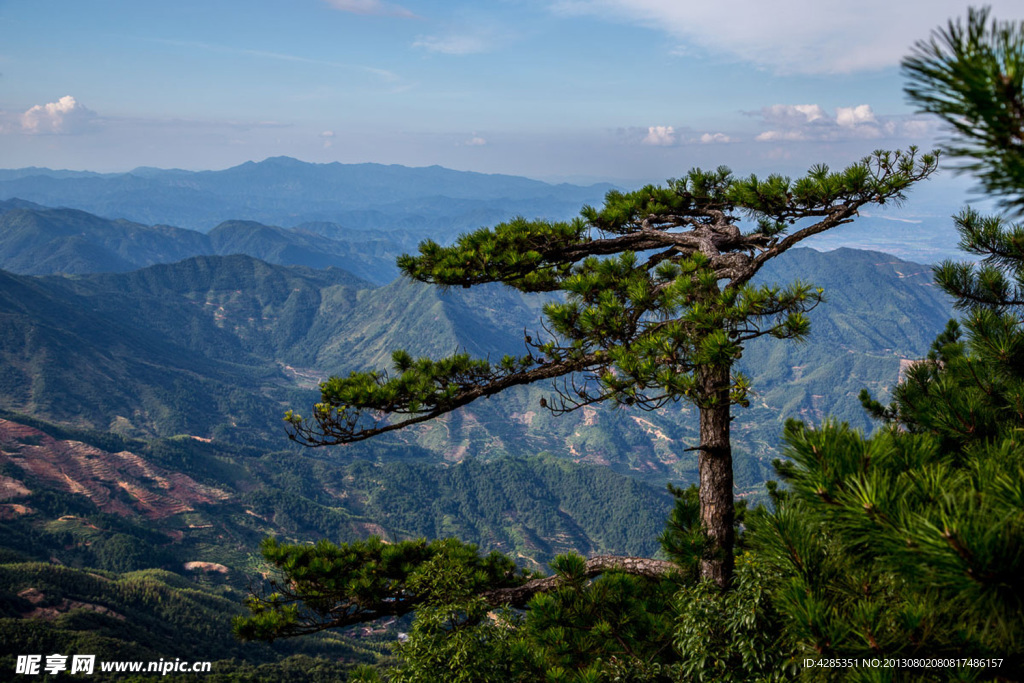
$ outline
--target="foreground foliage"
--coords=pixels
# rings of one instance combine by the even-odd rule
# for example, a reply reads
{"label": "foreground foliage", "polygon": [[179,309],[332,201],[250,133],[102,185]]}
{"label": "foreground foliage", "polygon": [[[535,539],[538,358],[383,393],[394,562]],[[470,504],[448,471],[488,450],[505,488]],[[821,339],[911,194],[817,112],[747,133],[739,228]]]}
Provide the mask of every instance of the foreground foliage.
{"label": "foreground foliage", "polygon": [[814,430],[795,423],[786,427],[790,461],[779,466],[788,487],[773,515],[765,515],[751,535],[758,556],[774,576],[773,603],[782,615],[785,638],[799,656],[888,657],[1011,657],[1024,655],[1024,445],[1010,441],[982,444],[961,453],[942,449],[938,435],[884,431],[869,439],[836,424]]}

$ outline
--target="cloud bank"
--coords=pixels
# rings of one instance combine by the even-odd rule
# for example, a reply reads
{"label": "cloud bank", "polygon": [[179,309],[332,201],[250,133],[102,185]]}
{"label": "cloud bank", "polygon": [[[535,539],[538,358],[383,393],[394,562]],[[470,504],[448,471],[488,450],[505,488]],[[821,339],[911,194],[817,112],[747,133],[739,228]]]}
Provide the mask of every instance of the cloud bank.
{"label": "cloud bank", "polygon": [[705,133],[700,136],[699,141],[700,143],[704,144],[727,143],[736,142],[736,139],[722,133]]}
{"label": "cloud bank", "polygon": [[677,139],[674,127],[670,126],[649,126],[647,135],[642,139],[642,144],[658,146],[670,146],[675,144]]}
{"label": "cloud bank", "polygon": [[756,136],[756,140],[762,142],[795,141],[816,141],[821,142],[845,140],[895,138],[924,138],[934,134],[938,124],[930,118],[901,116],[880,117],[875,114],[870,105],[864,104],[848,107],[837,107],[834,113],[829,113],[818,104],[801,104],[797,105],[775,104],[747,114],[760,119],[769,128]]}
{"label": "cloud bank", "polygon": [[[720,144],[738,142],[737,138],[720,132],[707,132],[697,135],[688,129],[682,129],[672,126],[649,126],[646,130],[646,134],[640,139],[640,143],[645,145],[666,147],[690,144]],[[643,135],[643,129],[639,129],[641,135]],[[629,129],[635,132],[637,129]]]}

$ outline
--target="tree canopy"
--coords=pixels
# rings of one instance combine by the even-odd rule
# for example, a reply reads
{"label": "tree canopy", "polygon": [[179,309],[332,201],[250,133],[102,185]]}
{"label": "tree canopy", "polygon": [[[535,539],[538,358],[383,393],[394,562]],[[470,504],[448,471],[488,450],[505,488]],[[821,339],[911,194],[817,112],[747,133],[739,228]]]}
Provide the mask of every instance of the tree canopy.
{"label": "tree canopy", "polygon": [[810,328],[806,313],[823,300],[823,291],[800,281],[784,286],[751,283],[763,265],[804,239],[852,221],[864,205],[903,201],[907,189],[936,170],[936,155],[879,151],[838,173],[821,164],[796,181],[779,175],[736,177],[726,168],[696,170],[663,186],[647,186],[633,192],[609,192],[602,208],[584,207],[578,219],[566,222],[518,219],[462,236],[446,248],[428,240],[420,245],[418,256],[402,256],[397,263],[408,277],[445,287],[499,282],[523,292],[560,292],[565,296],[544,306],[543,332],[525,335],[525,355],[492,361],[458,353],[442,359],[414,358],[402,350],[393,354],[394,372],[356,372],[327,380],[308,420],[291,411],[286,417],[294,440],[314,446],[350,443],[428,420],[515,386],[560,378],[564,381],[552,399],[543,399],[541,405],[559,414],[603,401],[650,410],[684,398],[700,411],[700,460],[702,526],[708,538],[702,570],[724,587],[731,579],[733,550],[733,483],[729,435],[730,405],[748,405],[749,381],[731,368],[747,341],[766,335],[800,340]]}
{"label": "tree canopy", "polygon": [[[287,414],[294,438],[307,445],[320,446],[354,442],[432,418],[517,385],[584,372],[584,380],[547,406],[560,412],[603,400],[653,409],[680,398],[715,403],[697,388],[696,368],[730,362],[741,354],[742,343],[763,335],[797,339],[808,331],[807,311],[821,301],[823,293],[800,281],[787,287],[749,284],[763,264],[810,236],[852,221],[863,205],[904,200],[907,188],[935,171],[936,157],[909,152],[878,152],[837,174],[821,164],[796,181],[780,176],[735,178],[724,166],[710,173],[698,169],[664,187],[648,186],[629,193],[610,191],[601,210],[585,206],[579,219],[569,222],[516,220],[464,235],[448,248],[429,240],[420,245],[419,256],[402,256],[398,263],[407,277],[447,287],[499,282],[525,292],[564,292],[567,300],[545,306],[545,334],[525,337],[527,354],[493,362],[458,353],[443,359],[413,358],[401,350],[393,354],[394,372],[354,372],[345,377],[332,377],[321,385],[322,398],[307,421],[294,411]],[[743,403],[748,387],[735,376],[731,403]],[[742,233],[740,219],[750,219],[754,228]]]}

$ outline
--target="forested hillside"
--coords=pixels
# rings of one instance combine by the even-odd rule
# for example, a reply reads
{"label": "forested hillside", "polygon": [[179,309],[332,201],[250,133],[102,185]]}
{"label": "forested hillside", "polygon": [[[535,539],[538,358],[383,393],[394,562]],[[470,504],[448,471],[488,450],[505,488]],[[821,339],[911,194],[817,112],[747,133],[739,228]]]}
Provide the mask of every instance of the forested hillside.
{"label": "forested hillside", "polygon": [[[823,278],[840,303],[824,325],[821,358],[806,365],[748,345],[757,337],[806,338],[809,310],[829,305],[803,281],[787,289],[749,286],[759,267],[802,239],[850,219],[862,203],[902,200],[900,189],[931,174],[937,157],[880,153],[836,176],[820,165],[799,181],[694,171],[671,187],[610,194],[601,210],[585,209],[579,224],[515,221],[467,235],[450,245],[427,243],[400,264],[410,277],[444,287],[500,281],[523,291],[562,291],[566,300],[544,310],[558,341],[534,343],[530,356],[487,363],[454,353],[440,362],[396,354],[398,376],[384,380],[372,371],[330,378],[308,420],[289,416],[296,437],[309,445],[356,443],[420,424],[516,386],[570,373],[590,373],[591,386],[570,385],[554,409],[606,402],[663,410],[666,399],[687,400],[700,415],[698,487],[669,489],[676,501],[661,541],[666,558],[559,556],[545,578],[517,572],[513,561],[452,540],[384,545],[376,541],[303,546],[266,542],[261,549],[276,578],[274,594],[252,593],[235,633],[253,641],[305,635],[380,619],[415,615],[408,641],[396,644],[397,667],[360,676],[366,681],[643,681],[1020,680],[1024,674],[1024,451],[1019,438],[1024,415],[1024,240],[1024,151],[1018,143],[1024,132],[1024,22],[995,20],[985,7],[936,29],[902,61],[910,101],[949,126],[944,151],[970,170],[1003,212],[986,215],[968,206],[953,217],[964,250],[982,261],[944,261],[932,271],[864,252],[842,251]],[[744,426],[730,408],[788,399],[768,382],[757,396],[737,370],[742,352],[747,369],[789,369],[792,397],[765,506],[737,502],[732,455]],[[917,341],[911,311],[946,314],[940,298],[928,305],[924,278],[930,274],[963,315],[936,334],[925,357],[905,357]],[[822,413],[841,413],[840,403],[824,404],[849,375],[862,385],[857,401],[879,428],[868,435]],[[873,383],[873,359],[901,358],[901,380]],[[743,210],[760,218],[757,231],[742,233],[733,222]],[[831,391],[800,395],[822,372],[832,373]],[[788,233],[787,218],[809,214],[822,222]],[[854,296],[872,309],[863,318],[844,315]],[[798,275],[817,274],[817,258],[804,253]],[[665,250],[646,260],[636,258],[637,244]],[[854,263],[869,278],[853,279],[843,266]],[[869,292],[870,279],[888,282],[884,293]]]}
{"label": "forested hillside", "polygon": [[541,568],[559,552],[652,553],[671,501],[665,492],[600,468],[577,465],[552,456],[465,462],[449,467],[399,462],[377,465],[361,460],[324,459],[301,453],[260,451],[188,438],[133,441],[111,434],[70,429],[4,413],[0,421],[0,629],[4,634],[0,665],[31,646],[53,651],[89,651],[109,659],[157,659],[162,656],[217,660],[219,672],[263,666],[261,675],[273,677],[280,667],[302,670],[326,666],[322,660],[280,660],[300,652],[350,663],[372,663],[389,651],[381,642],[385,631],[357,632],[271,648],[239,644],[230,637],[230,619],[240,613],[244,590],[262,566],[255,549],[267,534],[290,542],[355,541],[373,533],[393,541],[456,536],[516,555],[525,565]]}
{"label": "forested hillside", "polygon": [[[482,545],[519,554],[525,561],[542,563],[566,549],[584,548],[594,552],[655,552],[658,528],[668,509],[668,494],[602,468],[577,465],[549,455],[465,463],[439,468],[431,464],[394,462],[378,465],[362,460],[327,460],[300,453],[268,453],[186,438],[140,442],[97,432],[72,431],[8,413],[0,423],[2,480],[3,550],[5,559],[22,561],[55,559],[64,564],[124,571],[154,566],[180,569],[183,562],[206,561],[227,565],[236,583],[251,566],[251,552],[266,533],[295,540],[356,539],[372,532],[393,539],[457,535]],[[627,519],[647,520],[640,528],[632,528]]]}
{"label": "forested hillside", "polygon": [[[536,334],[546,298],[494,286],[445,290],[391,277],[388,262],[408,235],[376,236],[322,222],[291,231],[246,221],[228,221],[207,233],[103,219],[87,213],[10,201],[3,204],[0,258],[28,275],[0,271],[0,517],[4,658],[36,642],[51,650],[93,648],[102,656],[146,659],[173,649],[171,630],[210,645],[180,650],[194,659],[238,659],[218,671],[277,677],[300,671],[335,677],[356,663],[381,663],[386,639],[409,620],[328,637],[275,647],[222,643],[248,585],[267,565],[255,551],[265,536],[300,545],[324,539],[345,544],[376,535],[396,544],[418,538],[454,538],[507,554],[525,567],[541,570],[559,553],[653,556],[673,502],[663,482],[692,483],[696,478],[696,414],[681,404],[654,413],[598,406],[557,418],[540,406],[552,387],[521,389],[379,441],[323,451],[298,451],[287,442],[280,416],[315,401],[317,383],[332,373],[390,366],[393,349],[436,358],[460,349],[482,358],[522,352],[524,334]],[[831,413],[867,425],[855,396],[866,385],[883,396],[906,364],[921,356],[950,313],[948,300],[930,285],[929,268],[876,252],[795,250],[759,276],[764,282],[790,281],[792,271],[825,289],[828,301],[815,310],[809,343],[788,347],[766,340],[749,346],[740,364],[758,389],[735,423],[738,493],[757,498],[778,448],[781,419],[797,414],[816,421]],[[302,653],[332,656],[338,663],[301,658]]]}
{"label": "forested hillside", "polygon": [[345,229],[333,223],[313,223],[292,229],[285,229],[250,221],[226,220],[207,233],[164,225],[148,226],[121,219],[112,220],[74,209],[53,209],[18,200],[0,201],[0,268],[19,274],[28,274],[125,272],[160,263],[172,263],[192,256],[244,254],[278,265],[298,265],[316,268],[342,268],[377,284],[384,284],[396,278],[395,257],[415,245],[415,237],[404,231],[362,231]]}
{"label": "forested hillside", "polygon": [[393,0],[0,2],[0,165],[0,202],[0,681],[92,680],[131,683],[1024,683],[1024,3],[800,3],[586,0],[474,3]]}
{"label": "forested hillside", "polygon": [[[499,288],[441,291],[399,279],[381,288],[338,268],[284,267],[241,255],[196,257],[128,272],[35,277],[2,273],[2,406],[0,426],[0,556],[4,564],[8,656],[31,642],[143,658],[167,649],[168,622],[182,634],[202,622],[226,635],[234,609],[215,607],[216,617],[199,614],[219,600],[238,603],[250,578],[263,565],[254,551],[267,534],[289,542],[354,541],[373,533],[391,540],[455,537],[509,554],[540,570],[558,553],[652,555],[671,504],[660,481],[693,481],[693,462],[684,449],[695,439],[692,415],[681,407],[656,414],[604,409],[556,418],[539,407],[543,386],[485,402],[430,426],[377,443],[320,452],[289,451],[278,421],[285,408],[309,403],[317,380],[340,370],[388,365],[394,347],[438,356],[460,347],[480,356],[517,352],[524,330],[535,329],[543,299]],[[768,458],[776,451],[779,416],[794,409],[812,417],[844,409],[861,420],[851,396],[863,385],[889,386],[903,359],[920,356],[928,329],[946,319],[949,305],[928,285],[926,268],[877,253],[849,251],[827,254],[801,249],[789,255],[792,265],[836,295],[815,313],[815,335],[805,347],[752,346],[743,363],[763,391],[736,423],[744,451],[739,463],[740,484],[753,491],[766,476]],[[244,668],[309,670],[323,664],[281,657],[309,651],[369,664],[384,652],[376,637],[357,641],[346,636],[269,650],[211,647],[245,662]],[[122,595],[154,595],[131,605]],[[786,278],[785,264],[768,278]]]}
{"label": "forested hillside", "polygon": [[[284,446],[284,432],[278,421],[286,409],[309,404],[317,382],[332,373],[370,367],[387,368],[394,348],[436,357],[461,348],[481,357],[521,352],[523,331],[536,331],[543,298],[494,287],[446,292],[400,279],[378,288],[344,271],[275,266],[244,256],[204,256],[127,273],[34,278],[2,274],[0,313],[5,320],[0,377],[2,407],[48,419],[135,436],[189,435],[237,443]],[[765,340],[751,346],[740,363],[757,387],[751,409],[739,413],[735,428],[744,456],[739,479],[744,487],[756,487],[765,476],[783,416],[804,415],[815,420],[832,413],[857,425],[868,425],[854,398],[863,386],[884,391],[899,375],[901,364],[922,356],[950,313],[947,301],[929,282],[928,268],[873,252],[796,250],[761,277],[784,280],[790,267],[824,289],[829,300],[811,314],[813,327],[807,344],[784,346]],[[556,419],[538,406],[551,389],[540,386],[481,403],[441,420],[369,446],[351,446],[345,453],[374,458],[382,452],[439,461],[545,451],[659,480],[689,481],[693,466],[683,449],[693,445],[695,424],[684,406],[649,413],[594,408]]]}

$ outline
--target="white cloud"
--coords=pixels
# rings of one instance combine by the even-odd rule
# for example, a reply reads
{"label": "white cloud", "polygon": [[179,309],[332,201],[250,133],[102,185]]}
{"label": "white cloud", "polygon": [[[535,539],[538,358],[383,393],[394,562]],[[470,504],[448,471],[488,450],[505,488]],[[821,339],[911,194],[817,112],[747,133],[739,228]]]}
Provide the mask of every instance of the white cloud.
{"label": "white cloud", "polygon": [[[549,0],[551,8],[558,13],[594,15],[612,22],[627,21],[669,34],[673,38],[712,53],[723,54],[781,73],[849,73],[897,66],[915,41],[927,38],[934,27],[945,25],[949,18],[965,16],[964,0],[860,0],[854,4],[846,0],[719,0],[712,2],[669,0]],[[1020,0],[992,0],[993,15],[1002,18],[1016,17],[1020,12]]]}
{"label": "white cloud", "polygon": [[930,118],[926,119],[922,118],[910,118],[899,123],[900,132],[906,137],[919,138],[929,137],[935,134],[940,125],[937,120]]}
{"label": "white cloud", "polygon": [[487,140],[480,136],[475,135],[463,144],[470,146],[483,146],[487,144]]}
{"label": "white cloud", "polygon": [[735,142],[736,139],[722,133],[705,133],[700,136],[699,140],[702,144],[723,143],[728,143]]}
{"label": "white cloud", "polygon": [[35,134],[73,134],[85,131],[90,121],[95,120],[96,114],[79,103],[73,96],[68,95],[61,98],[56,102],[33,106],[21,116],[21,125],[24,132]]}
{"label": "white cloud", "polygon": [[773,125],[787,126],[809,124],[817,122],[824,123],[830,118],[821,106],[814,104],[789,105],[777,104],[760,109],[759,115],[767,122]]}
{"label": "white cloud", "polygon": [[323,149],[330,149],[333,145],[333,140],[335,137],[334,131],[330,130],[325,130],[317,136],[323,140]]}
{"label": "white cloud", "polygon": [[862,104],[854,107],[838,107],[836,110],[836,123],[841,127],[854,127],[862,124],[871,123],[877,123],[876,118],[870,106],[866,104]]}
{"label": "white cloud", "polygon": [[834,126],[834,119],[818,104],[799,104],[795,105],[775,104],[764,108],[751,114],[762,119],[770,128],[756,136],[756,141],[798,141],[823,138]]}
{"label": "white cloud", "polygon": [[687,127],[669,126],[650,126],[646,128],[640,128],[618,129],[618,135],[632,144],[638,143],[645,145],[666,147],[684,145],[700,144],[704,145],[733,143],[738,141],[738,138],[719,132],[707,132],[699,134]]}
{"label": "white cloud", "polygon": [[670,146],[676,144],[676,134],[673,126],[649,126],[647,136],[642,140],[642,144],[660,146]]}
{"label": "white cloud", "polygon": [[324,0],[331,6],[336,9],[354,14],[367,15],[381,15],[402,17],[409,18],[416,18],[415,14],[406,8],[377,0]]}
{"label": "white cloud", "polygon": [[864,104],[848,107],[837,107],[834,114],[830,114],[818,105],[790,105],[776,104],[748,114],[760,118],[768,129],[758,134],[755,139],[762,142],[797,141],[831,141],[888,138],[905,138],[920,140],[932,137],[937,130],[937,122],[923,118],[903,116],[878,117],[870,105]]}

